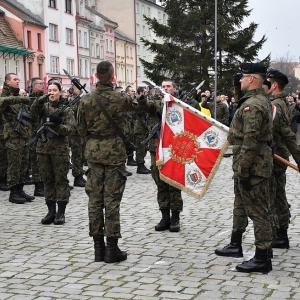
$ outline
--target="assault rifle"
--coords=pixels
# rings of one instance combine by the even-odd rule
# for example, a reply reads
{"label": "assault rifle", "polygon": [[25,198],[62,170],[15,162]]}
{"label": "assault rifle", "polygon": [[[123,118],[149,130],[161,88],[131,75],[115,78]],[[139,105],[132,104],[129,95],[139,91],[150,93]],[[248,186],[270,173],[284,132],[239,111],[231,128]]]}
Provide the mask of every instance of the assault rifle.
{"label": "assault rifle", "polygon": [[203,80],[198,86],[191,89],[188,93],[181,95],[180,100],[185,101],[186,99],[187,98],[192,97],[194,93],[198,91],[202,86],[204,84],[205,80]]}
{"label": "assault rifle", "polygon": [[32,118],[31,114],[26,112],[25,109],[25,104],[23,103],[21,103],[19,109],[17,117],[17,122],[18,122],[16,127],[15,130],[16,131],[22,135],[23,135],[22,128],[21,130],[21,125],[24,124],[23,118],[25,118],[29,120],[33,119]]}
{"label": "assault rifle", "polygon": [[[82,93],[78,95],[74,98],[74,99],[70,101],[60,109],[58,110],[54,113],[46,118],[46,123],[43,124],[37,131],[35,136],[31,141],[26,144],[29,148],[29,149],[33,151],[40,137],[42,142],[46,142],[48,137],[49,138],[53,138],[54,135],[58,136],[59,134],[51,128],[51,126],[50,117],[61,117],[66,109],[76,104],[84,95],[86,94]],[[67,71],[63,69],[66,74],[71,80],[71,81],[80,91],[83,90],[87,93],[88,93],[86,89],[85,88],[86,84],[82,85],[80,83],[76,78],[72,78]]]}
{"label": "assault rifle", "polygon": [[149,134],[147,138],[143,141],[140,143],[143,144],[146,148],[148,151],[150,146],[150,142],[154,137],[155,139],[155,135],[158,138],[160,138],[160,134],[161,122],[158,122],[152,129]]}

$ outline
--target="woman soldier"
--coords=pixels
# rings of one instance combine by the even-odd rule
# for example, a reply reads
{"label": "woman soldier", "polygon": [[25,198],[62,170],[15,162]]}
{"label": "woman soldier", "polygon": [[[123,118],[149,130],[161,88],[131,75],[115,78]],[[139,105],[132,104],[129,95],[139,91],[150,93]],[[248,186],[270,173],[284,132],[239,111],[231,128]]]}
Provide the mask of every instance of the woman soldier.
{"label": "woman soldier", "polygon": [[[57,112],[63,107],[64,100],[62,97],[62,88],[59,82],[53,82],[48,87],[48,94],[41,97],[34,101],[31,107],[31,113],[40,117],[41,124],[43,124],[50,129],[46,133],[46,141],[39,140],[36,149],[42,177],[44,184],[44,191],[46,203],[48,207],[48,214],[41,220],[42,224],[51,224],[53,221],[55,225],[62,225],[65,221],[65,209],[69,199],[70,193],[67,175],[69,171],[70,163],[69,155],[70,151],[67,138],[69,134],[75,131],[76,123],[73,112],[70,108],[65,109],[62,114],[58,116]],[[56,214],[56,201],[58,206],[58,210]]]}

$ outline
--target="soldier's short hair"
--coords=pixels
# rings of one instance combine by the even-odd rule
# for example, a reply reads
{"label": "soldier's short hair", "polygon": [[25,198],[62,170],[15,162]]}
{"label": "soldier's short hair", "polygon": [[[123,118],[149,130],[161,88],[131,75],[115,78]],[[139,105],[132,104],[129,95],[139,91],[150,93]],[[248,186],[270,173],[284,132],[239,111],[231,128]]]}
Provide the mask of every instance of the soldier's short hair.
{"label": "soldier's short hair", "polygon": [[138,87],[137,92],[138,95],[142,94],[144,92],[145,88],[146,87]]}
{"label": "soldier's short hair", "polygon": [[10,80],[11,79],[11,75],[18,75],[15,73],[7,73],[5,76],[5,81]]}
{"label": "soldier's short hair", "polygon": [[162,82],[167,81],[168,82],[172,82],[173,87],[176,88],[176,85],[174,81],[170,78],[166,78],[162,80]]}
{"label": "soldier's short hair", "polygon": [[114,72],[114,68],[112,64],[111,63],[107,61],[102,61],[104,62],[100,62],[97,66],[97,73],[99,81],[103,81],[107,82],[110,81],[112,76]]}
{"label": "soldier's short hair", "polygon": [[54,81],[48,85],[53,85],[57,86],[58,90],[61,91],[62,91],[62,87],[60,83],[56,81]]}

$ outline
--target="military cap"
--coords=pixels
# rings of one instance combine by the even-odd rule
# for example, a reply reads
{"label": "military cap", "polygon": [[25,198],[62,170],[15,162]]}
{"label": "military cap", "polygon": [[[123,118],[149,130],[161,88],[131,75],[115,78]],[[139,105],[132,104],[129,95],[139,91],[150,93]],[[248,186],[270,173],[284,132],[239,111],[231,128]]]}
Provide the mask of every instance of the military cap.
{"label": "military cap", "polygon": [[257,63],[242,63],[240,66],[241,72],[244,74],[266,74],[267,70],[267,69],[264,65]]}
{"label": "military cap", "polygon": [[285,83],[286,84],[290,83],[289,82],[289,81],[286,75],[279,71],[280,70],[274,69],[269,69],[267,73],[267,78],[270,78],[279,79]]}

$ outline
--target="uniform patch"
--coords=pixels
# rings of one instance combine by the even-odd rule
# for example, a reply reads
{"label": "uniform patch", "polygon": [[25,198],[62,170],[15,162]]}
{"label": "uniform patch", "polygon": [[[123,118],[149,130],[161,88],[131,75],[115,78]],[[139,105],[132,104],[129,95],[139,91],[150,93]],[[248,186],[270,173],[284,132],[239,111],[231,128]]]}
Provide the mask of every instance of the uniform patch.
{"label": "uniform patch", "polygon": [[249,106],[244,108],[244,112],[246,112],[250,111],[250,107]]}

